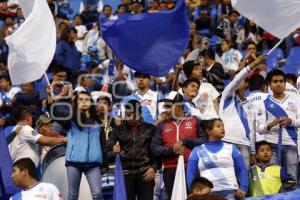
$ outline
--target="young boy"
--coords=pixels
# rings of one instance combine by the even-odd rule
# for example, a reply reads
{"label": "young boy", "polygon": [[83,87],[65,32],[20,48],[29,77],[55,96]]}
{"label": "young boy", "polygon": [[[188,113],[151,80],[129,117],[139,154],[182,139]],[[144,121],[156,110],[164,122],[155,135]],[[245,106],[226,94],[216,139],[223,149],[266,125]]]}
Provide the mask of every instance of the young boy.
{"label": "young boy", "polygon": [[203,177],[196,177],[193,181],[191,185],[191,194],[188,196],[187,200],[213,200],[221,200],[225,199],[223,197],[211,194],[211,190],[213,187],[213,186],[212,182],[207,179]]}
{"label": "young boy", "polygon": [[16,199],[31,200],[36,200],[40,199],[49,200],[61,200],[63,199],[59,191],[55,185],[49,183],[39,182],[37,181],[35,164],[33,162],[30,158],[22,158],[14,163],[12,176],[11,177],[15,184],[23,189],[20,193],[15,194],[14,196],[9,199],[12,200]]}
{"label": "young boy", "polygon": [[272,156],[273,152],[272,146],[269,142],[261,141],[256,144],[256,158],[258,163],[250,168],[249,172],[250,186],[250,196],[259,196],[279,193],[283,183],[288,181],[292,179],[290,175],[288,175],[282,167],[276,164],[271,163]]}

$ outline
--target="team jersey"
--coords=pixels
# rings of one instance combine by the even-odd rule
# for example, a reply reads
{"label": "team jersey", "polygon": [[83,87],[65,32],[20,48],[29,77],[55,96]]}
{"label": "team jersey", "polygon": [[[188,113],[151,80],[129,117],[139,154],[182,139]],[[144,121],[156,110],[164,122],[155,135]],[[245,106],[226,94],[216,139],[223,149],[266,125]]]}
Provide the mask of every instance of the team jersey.
{"label": "team jersey", "polygon": [[142,116],[144,121],[148,123],[152,124],[156,121],[158,112],[157,110],[157,106],[158,102],[162,97],[163,96],[159,93],[155,91],[153,91],[149,89],[145,94],[140,94],[137,92],[136,92],[133,94],[128,96],[124,99],[123,99],[121,103],[121,107],[118,115],[122,117],[123,119],[125,116],[125,109],[124,105],[130,100],[135,99],[133,100],[137,100],[141,103],[142,109]]}
{"label": "team jersey", "polygon": [[[300,95],[286,94],[286,97],[281,101],[274,99],[271,95],[268,97],[269,103],[266,102],[267,100],[259,104],[259,109],[257,115],[257,124],[258,130],[261,134],[265,134],[266,141],[274,144],[278,144],[278,137],[280,129],[282,130],[282,145],[291,145],[295,146],[297,143],[297,139],[298,129],[300,126]],[[286,115],[293,120],[291,126],[283,127],[276,126],[267,131],[267,125],[276,118],[280,117],[284,117]]]}
{"label": "team jersey", "polygon": [[63,200],[63,199],[59,191],[55,185],[48,183],[44,183],[40,182],[42,183],[38,183],[31,188],[27,190],[24,190],[16,194],[9,199],[12,200],[42,200],[40,199],[47,200]]}
{"label": "team jersey", "polygon": [[248,115],[246,111],[245,104],[239,99],[235,93],[242,81],[251,73],[250,68],[246,67],[236,75],[234,79],[227,85],[222,93],[222,96],[220,102],[219,111],[219,115],[223,122],[225,131],[225,136],[223,140],[231,143],[245,145],[250,145],[250,128],[248,120]]}
{"label": "team jersey", "polygon": [[[214,103],[213,101],[217,99],[220,94],[219,93],[210,83],[201,82],[200,89],[199,87],[198,95],[192,100],[192,104],[187,104],[188,109],[189,108],[191,115],[197,116],[198,117],[203,120],[207,120],[215,118],[218,118],[218,115],[216,109],[215,111]],[[182,87],[178,92],[183,95]]]}
{"label": "team jersey", "polygon": [[232,49],[229,50],[223,53],[221,59],[223,60],[224,64],[224,70],[226,74],[229,70],[237,71],[239,68],[239,64],[242,59],[242,55],[241,54],[238,50]]}
{"label": "team jersey", "polygon": [[220,141],[213,142],[209,142],[201,145],[194,148],[189,158],[187,172],[187,180],[189,187],[198,170],[200,176],[204,177],[213,182],[214,186],[211,191],[235,190],[239,187],[237,177],[239,177],[240,188],[244,191],[248,191],[248,173],[244,163],[243,158],[241,154],[235,145]]}
{"label": "team jersey", "polygon": [[263,134],[259,134],[258,130],[256,126],[257,122],[256,116],[257,116],[258,109],[261,102],[262,102],[267,98],[269,94],[267,93],[262,92],[258,91],[251,91],[248,96],[244,107],[246,107],[246,111],[248,115],[248,118],[250,130],[251,152],[254,153],[255,153],[255,142],[259,142],[260,141],[265,140],[265,139]]}
{"label": "team jersey", "polygon": [[[11,157],[13,161],[14,162],[20,159],[25,158],[29,158],[34,162],[36,167],[38,166],[39,162],[39,157],[38,153],[36,149],[36,143],[41,136],[40,134],[34,135],[34,129],[26,124],[20,131],[9,145],[9,150]],[[16,128],[15,126],[13,130],[17,129]]]}

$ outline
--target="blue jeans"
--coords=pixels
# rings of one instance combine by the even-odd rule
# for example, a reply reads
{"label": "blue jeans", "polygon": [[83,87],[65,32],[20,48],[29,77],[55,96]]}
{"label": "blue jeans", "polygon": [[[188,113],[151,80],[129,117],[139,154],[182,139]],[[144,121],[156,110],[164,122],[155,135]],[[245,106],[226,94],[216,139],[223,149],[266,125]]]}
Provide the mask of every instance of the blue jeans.
{"label": "blue jeans", "polygon": [[237,191],[234,190],[228,190],[224,191],[221,191],[211,192],[216,195],[222,196],[227,200],[236,200],[235,196],[235,192]]}
{"label": "blue jeans", "polygon": [[86,177],[87,181],[89,185],[93,200],[103,200],[101,188],[101,182],[102,184],[101,176],[101,172],[99,167],[89,168],[78,168],[70,166],[67,166],[67,170],[68,188],[68,200],[77,200],[79,196],[79,191],[82,173],[84,173]]}
{"label": "blue jeans", "polygon": [[[288,174],[289,174],[297,181],[298,158],[297,148],[296,146],[286,145],[282,145],[281,150],[281,166],[285,168],[286,169]],[[272,144],[273,150],[273,156],[271,162],[276,163],[277,163],[277,161],[278,149],[277,144]]]}

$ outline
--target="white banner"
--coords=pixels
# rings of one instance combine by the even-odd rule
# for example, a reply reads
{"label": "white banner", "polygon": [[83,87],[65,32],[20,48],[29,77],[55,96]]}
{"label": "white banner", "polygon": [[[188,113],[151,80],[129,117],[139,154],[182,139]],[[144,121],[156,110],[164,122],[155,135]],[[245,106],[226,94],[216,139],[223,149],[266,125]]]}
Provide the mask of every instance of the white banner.
{"label": "white banner", "polygon": [[20,5],[25,15],[25,20],[21,26],[11,35],[5,38],[6,41],[9,47],[8,66],[10,77],[13,84],[20,84],[34,81],[41,78],[46,71],[54,55],[56,47],[56,29],[53,17],[46,0],[20,0]]}
{"label": "white banner", "polygon": [[231,0],[233,7],[241,14],[254,22],[265,30],[271,33],[275,36],[281,39],[285,38],[287,36],[292,32],[296,30],[300,25],[300,0]]}

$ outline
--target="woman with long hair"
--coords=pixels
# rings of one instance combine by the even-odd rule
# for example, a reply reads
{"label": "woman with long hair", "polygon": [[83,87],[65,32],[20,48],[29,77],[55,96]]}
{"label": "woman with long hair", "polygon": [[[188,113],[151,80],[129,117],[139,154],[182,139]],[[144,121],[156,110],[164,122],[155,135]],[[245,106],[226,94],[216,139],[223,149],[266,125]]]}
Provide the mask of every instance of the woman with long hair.
{"label": "woman with long hair", "polygon": [[68,200],[77,200],[79,195],[79,190],[82,173],[84,173],[87,179],[91,192],[93,200],[101,200],[103,199],[101,191],[101,174],[100,167],[103,162],[103,151],[101,143],[101,132],[98,121],[98,118],[95,107],[92,103],[92,96],[88,93],[83,91],[76,93],[75,98],[74,98],[73,115],[68,133],[68,140],[66,154],[66,161],[68,184]]}

